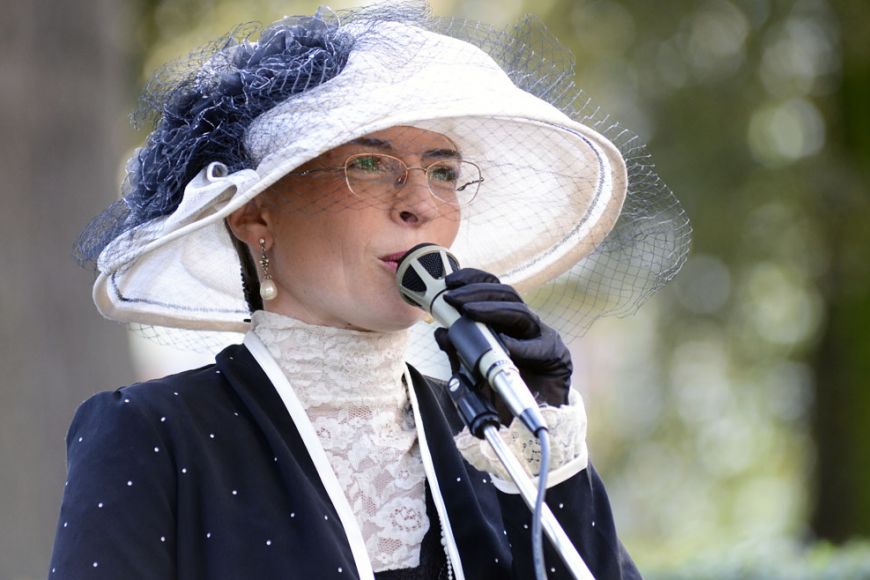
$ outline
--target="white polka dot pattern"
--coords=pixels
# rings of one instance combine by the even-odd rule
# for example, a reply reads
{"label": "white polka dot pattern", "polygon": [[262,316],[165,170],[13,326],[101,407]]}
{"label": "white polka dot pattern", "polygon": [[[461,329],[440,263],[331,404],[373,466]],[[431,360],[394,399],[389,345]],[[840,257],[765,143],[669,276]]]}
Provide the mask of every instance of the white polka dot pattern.
{"label": "white polka dot pattern", "polygon": [[[52,577],[109,580],[128,577],[131,563],[139,569],[154,571],[154,577],[177,577],[180,568],[210,580],[231,580],[235,578],[320,578],[357,576],[342,525],[327,497],[307,480],[305,448],[274,406],[279,399],[269,384],[255,378],[234,384],[240,374],[261,372],[237,355],[238,369],[216,373],[213,367],[92,397],[78,410],[68,437],[68,473],[50,568]],[[454,447],[440,408],[421,399],[422,414],[449,435],[438,438],[433,430],[431,448],[436,468],[446,460],[451,466],[438,474],[443,489],[453,495],[444,498],[465,567],[490,571],[495,578],[511,569],[509,537],[528,537],[528,511],[525,505],[501,515],[492,478],[463,464]],[[590,545],[612,537],[612,525],[595,525],[600,516],[610,514],[606,506],[574,527]],[[596,495],[586,494],[574,503],[558,495],[547,496],[561,518],[577,505],[587,505],[607,497],[594,476],[591,482],[600,488]],[[454,509],[462,504],[480,506],[482,520],[464,518],[466,511]],[[582,490],[586,477],[579,477],[560,485]],[[257,573],[246,567],[254,560],[262,567]],[[617,553],[616,541],[604,553]],[[468,504],[469,494],[478,494],[474,504]]]}

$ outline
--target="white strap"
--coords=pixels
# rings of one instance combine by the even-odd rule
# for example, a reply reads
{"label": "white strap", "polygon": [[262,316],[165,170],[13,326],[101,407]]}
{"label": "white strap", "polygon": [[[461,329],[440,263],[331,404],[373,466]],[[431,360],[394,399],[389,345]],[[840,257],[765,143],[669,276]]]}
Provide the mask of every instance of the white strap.
{"label": "white strap", "polygon": [[343,527],[352,552],[360,579],[374,580],[373,569],[359,525],[318,438],[304,408],[292,388],[287,378],[269,352],[267,348],[253,332],[248,332],[244,339],[244,344],[277,390],[306,447],[321,480],[335,508]]}
{"label": "white strap", "polygon": [[404,377],[414,415],[421,456],[434,501],[440,520],[444,539],[453,570],[455,580],[464,580],[464,574],[459,553],[449,520],[447,511],[437,478],[430,450],[427,442],[414,385],[409,371],[406,365]]}

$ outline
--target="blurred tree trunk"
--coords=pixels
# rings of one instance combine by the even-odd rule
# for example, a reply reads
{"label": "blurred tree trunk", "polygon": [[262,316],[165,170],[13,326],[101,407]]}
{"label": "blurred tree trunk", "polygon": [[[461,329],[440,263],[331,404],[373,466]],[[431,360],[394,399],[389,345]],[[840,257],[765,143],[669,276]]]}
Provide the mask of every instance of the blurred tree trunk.
{"label": "blurred tree trunk", "polygon": [[129,39],[124,3],[110,0],[28,1],[0,0],[0,111],[0,175],[2,179],[2,210],[0,220],[3,254],[0,294],[3,321],[0,330],[0,497],[0,578],[17,579],[46,577],[65,474],[65,433],[77,405],[90,394],[127,382],[132,377],[124,328],[100,319],[89,297],[94,274],[76,266],[70,250],[79,230],[115,196],[125,120],[124,77]]}
{"label": "blurred tree trunk", "polygon": [[870,14],[870,4],[842,0],[831,2],[840,15],[842,51],[842,87],[831,104],[833,112],[829,146],[846,162],[834,183],[820,184],[824,191],[820,215],[825,216],[830,255],[830,270],[821,284],[828,307],[827,320],[814,363],[817,389],[813,429],[817,450],[815,486],[816,499],[811,522],[814,533],[822,538],[839,542],[855,536],[870,537],[870,227],[867,222],[870,217],[870,116],[870,46],[867,42],[865,26]]}

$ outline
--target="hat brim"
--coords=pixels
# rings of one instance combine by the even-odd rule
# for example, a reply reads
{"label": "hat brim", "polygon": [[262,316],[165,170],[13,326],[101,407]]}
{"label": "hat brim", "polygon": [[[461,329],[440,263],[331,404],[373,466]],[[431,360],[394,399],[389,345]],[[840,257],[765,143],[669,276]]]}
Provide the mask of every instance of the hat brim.
{"label": "hat brim", "polygon": [[[621,155],[609,141],[590,128],[570,121],[561,124],[518,117],[450,117],[399,122],[445,134],[456,143],[464,156],[480,164],[486,179],[474,203],[463,212],[459,233],[452,249],[464,265],[485,269],[522,290],[531,289],[559,275],[594,250],[614,225],[625,197],[626,172]],[[249,314],[242,292],[237,257],[223,220],[307,159],[289,160],[275,165],[264,178],[251,169],[225,176],[210,165],[188,184],[182,204],[170,217],[155,220],[119,238],[103,253],[113,259],[100,264],[100,273],[94,288],[94,299],[101,314],[115,320],[199,330],[245,331]],[[523,165],[513,167],[510,172],[487,172],[487,168],[515,157],[518,150],[526,151]],[[529,227],[528,213],[533,209],[549,227]],[[537,168],[550,166],[559,171],[543,174]],[[148,244],[132,244],[136,240],[151,239]],[[360,135],[382,128],[376,125]]]}
{"label": "hat brim", "polygon": [[411,26],[388,22],[372,34],[360,36],[342,73],[322,84],[280,103],[253,121],[245,136],[245,147],[257,167],[226,175],[217,162],[204,167],[186,186],[181,203],[172,214],[145,223],[122,234],[105,247],[98,261],[99,275],[94,287],[94,300],[102,315],[120,321],[195,330],[246,331],[250,314],[243,296],[237,256],[223,220],[294,169],[327,151],[363,135],[396,126],[412,126],[439,132],[454,140],[463,156],[480,166],[485,180],[472,205],[464,209],[458,235],[452,249],[464,264],[492,272],[522,290],[532,289],[561,274],[595,250],[615,224],[626,195],[626,166],[617,148],[604,136],[515,85],[489,55],[469,43]]}

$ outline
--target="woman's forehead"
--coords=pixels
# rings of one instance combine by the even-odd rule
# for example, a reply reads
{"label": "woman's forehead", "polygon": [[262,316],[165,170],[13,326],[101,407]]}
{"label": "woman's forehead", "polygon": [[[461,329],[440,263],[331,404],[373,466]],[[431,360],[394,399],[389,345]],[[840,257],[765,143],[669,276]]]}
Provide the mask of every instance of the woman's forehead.
{"label": "woman's forehead", "polygon": [[423,155],[429,152],[438,151],[447,151],[458,152],[458,148],[452,140],[444,134],[433,131],[410,126],[398,126],[366,134],[338,147],[332,151],[344,151],[348,149],[371,149],[394,155]]}

